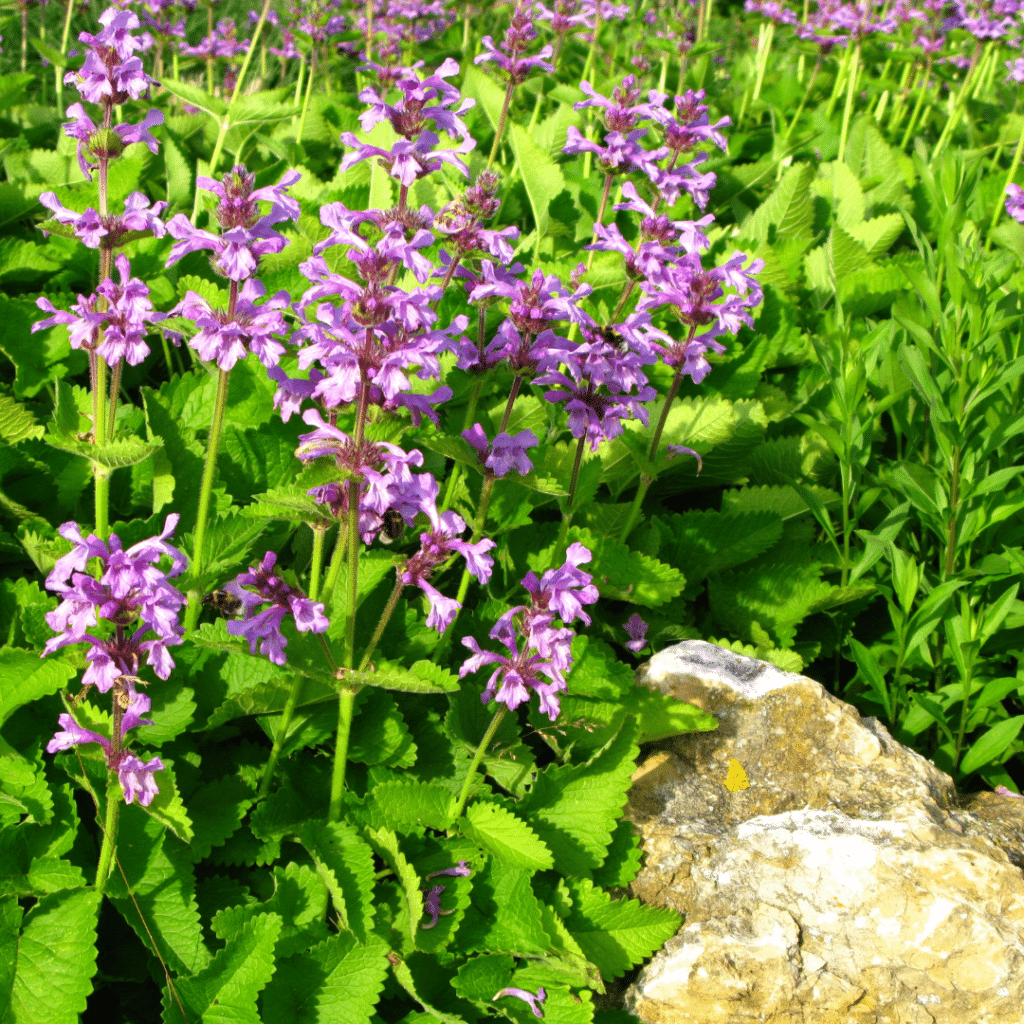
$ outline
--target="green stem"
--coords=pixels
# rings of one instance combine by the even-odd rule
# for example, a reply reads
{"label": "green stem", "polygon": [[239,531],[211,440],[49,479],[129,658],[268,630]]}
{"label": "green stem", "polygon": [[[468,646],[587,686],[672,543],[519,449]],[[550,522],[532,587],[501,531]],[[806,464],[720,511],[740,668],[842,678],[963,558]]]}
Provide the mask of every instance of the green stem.
{"label": "green stem", "polygon": [[807,98],[811,93],[822,64],[822,57],[819,55],[807,87],[802,92],[801,98],[796,112],[787,129],[783,137],[783,141],[787,141],[797,123],[806,103]]}
{"label": "green stem", "polygon": [[[269,758],[267,762],[258,795],[260,799],[265,798],[269,792],[273,776],[297,706],[301,697],[305,677],[297,676],[293,681],[285,707],[282,713]],[[311,572],[308,596],[311,601],[316,601],[318,596],[325,538],[327,529],[323,527],[313,527],[313,546]]]}
{"label": "green stem", "polygon": [[840,62],[833,88],[826,109],[826,118],[830,119],[834,112],[842,87],[846,80],[846,73],[852,53],[851,48],[847,45]]}
{"label": "green stem", "polygon": [[[652,464],[659,448],[660,441],[668,416],[669,411],[681,385],[682,373],[682,366],[676,372],[654,433],[648,455],[648,462]],[[628,517],[619,538],[620,543],[625,543],[634,526],[643,501],[654,478],[641,473],[637,491],[630,509]],[[691,326],[689,341],[695,332],[695,327]]]}
{"label": "green stem", "polygon": [[[198,578],[204,566],[204,548],[206,528],[213,485],[216,474],[216,465],[226,406],[230,371],[220,369],[218,380],[215,403],[201,485],[191,568],[193,578]],[[195,628],[201,608],[199,590],[190,590],[184,624],[186,633]],[[237,282],[232,282],[232,297],[237,293]],[[234,314],[231,308],[229,317]],[[234,306],[233,300],[229,306]]]}
{"label": "green stem", "polygon": [[931,67],[931,56],[929,55],[926,60],[924,72],[920,81],[918,93],[910,120],[905,131],[900,144],[900,151],[904,150],[917,124],[924,100],[928,92]]}
{"label": "green stem", "polygon": [[944,151],[957,127],[971,93],[973,85],[980,67],[977,49],[975,57],[958,94],[955,106],[944,126],[932,155],[932,161],[936,160]]}
{"label": "green stem", "polygon": [[[587,439],[586,432],[579,438],[573,467],[571,475],[570,487],[567,502],[567,510],[563,519],[571,519],[574,509],[575,494],[582,462],[582,459],[585,443]],[[589,388],[593,391],[592,383]]]}
{"label": "green stem", "polygon": [[602,25],[602,12],[600,3],[595,3],[595,21],[593,35],[586,62],[581,75],[581,80],[587,80],[590,73],[591,69],[596,63],[596,54],[600,32]]}
{"label": "green stem", "polygon": [[841,163],[844,159],[845,151],[858,76],[860,57],[860,39],[858,38],[851,60],[849,72],[847,92],[842,122],[837,160]]}
{"label": "green stem", "polygon": [[359,674],[366,671],[373,653],[383,634],[389,621],[392,616],[405,585],[401,578],[401,570],[399,569],[395,585],[368,646],[360,662],[358,669]]}
{"label": "green stem", "polygon": [[507,708],[504,704],[500,704],[495,712],[489,725],[474,755],[466,778],[454,809],[453,816],[456,820],[461,816],[466,806],[472,788],[476,779],[476,773],[489,745],[507,712]]}
{"label": "green stem", "polygon": [[[66,8],[61,40],[60,53],[63,58],[67,52],[71,20],[74,8],[74,0],[66,0]],[[63,113],[63,70],[57,66],[56,71],[56,83],[58,112]]]}
{"label": "green stem", "polygon": [[[595,221],[593,238],[596,244],[597,238],[597,234],[596,230],[598,226],[603,226],[603,221],[606,211],[613,178],[612,173],[606,173],[601,200],[599,208],[597,220]],[[586,267],[589,272],[591,268],[597,251],[593,249],[589,252]]]}
{"label": "green stem", "polygon": [[348,547],[347,542],[347,528],[341,525],[335,544],[322,594],[324,602],[327,607],[331,606],[333,595],[341,569],[346,560]]}
{"label": "green stem", "polygon": [[106,798],[107,802],[106,815],[103,830],[103,840],[94,885],[96,891],[102,893],[111,870],[115,854],[117,829],[122,792],[115,772],[111,772],[108,781]]}
{"label": "green stem", "polygon": [[123,357],[113,366],[109,393],[107,433],[107,438],[113,438],[115,432],[116,416],[123,365]]}
{"label": "green stem", "polygon": [[295,143],[301,147],[307,115],[308,108],[311,96],[312,88],[316,66],[316,50],[314,47],[311,53],[308,79]]}
{"label": "green stem", "polygon": [[512,96],[515,86],[514,82],[511,78],[507,84],[504,100],[494,141],[487,162],[485,169],[489,169],[496,158],[507,120],[507,116]]}
{"label": "green stem", "polygon": [[[1017,144],[999,199],[996,204],[989,226],[989,235],[995,229],[1004,210],[1004,199],[1007,187],[1012,183],[1020,164],[1024,150],[1024,132],[1022,132]],[[987,249],[989,242],[987,238],[986,243]]]}
{"label": "green stem", "polygon": [[330,821],[338,821],[341,816],[342,801],[345,785],[344,781],[347,756],[355,699],[358,690],[344,689],[339,695],[339,714],[336,735],[336,746],[332,777],[330,800],[328,817]]}

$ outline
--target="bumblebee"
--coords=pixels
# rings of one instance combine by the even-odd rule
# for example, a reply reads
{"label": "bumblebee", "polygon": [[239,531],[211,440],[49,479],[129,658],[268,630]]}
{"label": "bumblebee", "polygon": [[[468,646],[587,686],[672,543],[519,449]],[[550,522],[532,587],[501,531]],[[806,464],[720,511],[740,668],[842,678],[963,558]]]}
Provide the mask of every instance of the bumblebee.
{"label": "bumblebee", "polygon": [[203,596],[201,604],[212,609],[219,618],[234,619],[239,617],[243,609],[243,602],[237,597],[221,589],[217,589]]}
{"label": "bumblebee", "polygon": [[405,522],[400,512],[396,509],[392,507],[386,510],[383,514],[380,540],[385,544],[389,544],[397,540],[403,535],[405,528]]}

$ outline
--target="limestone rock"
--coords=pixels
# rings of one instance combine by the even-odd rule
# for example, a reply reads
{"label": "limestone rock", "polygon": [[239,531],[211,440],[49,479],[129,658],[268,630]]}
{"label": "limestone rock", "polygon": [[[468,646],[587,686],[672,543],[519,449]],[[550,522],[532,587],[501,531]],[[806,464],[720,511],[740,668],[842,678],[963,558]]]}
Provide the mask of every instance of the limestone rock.
{"label": "limestone rock", "polygon": [[631,889],[644,902],[670,906],[684,913],[684,928],[647,966],[627,993],[626,1007],[651,1024],[1023,1024],[1024,1012],[1024,801],[988,793],[961,799],[948,775],[892,738],[880,721],[863,717],[811,680],[700,641],[688,641],[656,654],[641,673],[640,682],[714,713],[720,728],[663,741],[635,773],[627,814],[643,834],[646,863]]}

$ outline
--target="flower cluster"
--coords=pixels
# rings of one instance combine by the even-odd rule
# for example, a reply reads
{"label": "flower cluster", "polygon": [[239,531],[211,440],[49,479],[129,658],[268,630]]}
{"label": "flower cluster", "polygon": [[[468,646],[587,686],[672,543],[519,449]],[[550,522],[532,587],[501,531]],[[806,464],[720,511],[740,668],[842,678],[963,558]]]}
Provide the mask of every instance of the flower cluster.
{"label": "flower cluster", "polygon": [[[108,278],[101,282],[92,296],[79,295],[79,301],[68,311],[57,310],[44,296],[35,301],[39,308],[54,315],[32,324],[32,333],[59,324],[69,325],[70,347],[97,353],[113,366],[123,358],[131,365],[139,365],[151,351],[144,340],[148,324],[165,320],[166,314],[153,311],[148,285],[132,276],[128,258],[120,253],[114,260],[121,280],[119,284]],[[101,298],[106,309],[97,309]]]}
{"label": "flower cluster", "polygon": [[517,0],[508,28],[500,46],[496,45],[490,35],[484,36],[481,41],[484,52],[474,58],[475,65],[493,61],[511,86],[521,84],[536,69],[551,73],[554,69],[549,60],[553,53],[551,45],[545,45],[536,55],[526,56],[527,52],[537,35],[533,25],[533,4],[527,0]]}
{"label": "flower cluster", "polygon": [[276,665],[286,664],[284,649],[288,642],[280,630],[285,617],[291,615],[299,632],[323,633],[330,627],[322,603],[311,601],[273,572],[277,555],[268,551],[258,567],[239,574],[235,580],[225,585],[224,590],[241,602],[244,611],[243,620],[231,620],[226,624],[229,634],[244,637],[249,643],[251,653],[255,654],[259,642],[259,650]]}
{"label": "flower cluster", "polygon": [[[113,740],[79,726],[71,714],[60,715],[61,729],[46,748],[52,753],[79,743],[99,742],[104,749],[109,769],[117,771],[127,802],[149,803],[158,790],[151,775],[164,766],[157,757],[145,763],[122,746],[125,733],[134,726],[151,723],[141,717],[151,706],[148,696],[138,693],[140,660],[144,656],[158,677],[166,680],[175,666],[167,648],[182,643],[182,632],[177,614],[184,602],[183,595],[167,581],[185,570],[185,557],[169,541],[180,517],[168,515],[162,533],[125,549],[114,533],[106,543],[93,534],[83,537],[77,523],[65,522],[57,532],[74,545],[71,551],[57,560],[46,580],[46,587],[62,597],[59,606],[45,616],[56,635],[45,644],[43,657],[67,645],[85,642],[90,646],[84,657],[89,664],[81,682],[103,694],[113,689]],[[102,561],[99,578],[85,573],[90,558]],[[171,568],[163,572],[157,565],[163,557],[171,558]]]}
{"label": "flower cluster", "polygon": [[[141,59],[133,53],[142,46],[141,40],[130,33],[141,26],[135,12],[110,7],[98,17],[103,29],[95,35],[85,32],[80,33],[79,40],[90,48],[81,69],[65,74],[65,83],[76,85],[83,98],[90,102],[104,105],[109,112],[110,105],[122,105],[129,99],[139,99],[156,82],[144,72]],[[104,125],[109,128],[109,115]]]}
{"label": "flower cluster", "polygon": [[[513,607],[498,620],[488,635],[504,645],[510,654],[504,655],[482,650],[473,637],[463,637],[462,642],[473,654],[460,668],[459,678],[479,671],[486,665],[496,665],[481,698],[484,703],[496,700],[513,710],[530,699],[531,691],[538,694],[540,711],[554,721],[560,712],[559,693],[567,689],[565,674],[572,665],[571,642],[575,632],[567,626],[578,618],[588,625],[591,621],[582,606],[594,603],[599,595],[590,575],[578,568],[591,560],[590,550],[575,542],[567,549],[564,566],[546,572],[539,580],[531,570],[522,581],[531,598],[530,604]],[[563,624],[559,627],[553,625],[557,617]]]}
{"label": "flower cluster", "polygon": [[486,434],[481,424],[475,423],[473,427],[463,431],[462,436],[477,452],[479,461],[490,475],[497,478],[505,477],[513,467],[519,475],[526,476],[534,468],[526,453],[527,449],[538,445],[539,441],[530,429],[525,429],[512,436],[501,430],[495,437],[493,442],[488,442]]}

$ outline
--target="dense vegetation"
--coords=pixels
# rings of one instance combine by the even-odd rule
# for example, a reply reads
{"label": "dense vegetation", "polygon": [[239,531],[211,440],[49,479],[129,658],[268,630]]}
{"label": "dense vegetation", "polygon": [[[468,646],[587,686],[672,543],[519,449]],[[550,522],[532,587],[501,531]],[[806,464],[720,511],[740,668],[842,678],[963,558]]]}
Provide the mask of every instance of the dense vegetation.
{"label": "dense vegetation", "polygon": [[634,684],[633,666],[678,639],[702,638],[814,677],[970,788],[1023,788],[1024,674],[1021,279],[1024,233],[1021,19],[1015,0],[973,4],[712,4],[559,0],[551,6],[387,0],[167,6],[154,0],[115,7],[17,3],[0,24],[0,553],[0,859],[3,1022],[265,1020],[460,1024],[495,1016],[569,1024],[627,1024],[615,998],[628,974],[679,928],[678,916],[627,899],[642,856],[622,809],[640,745],[716,722]]}

